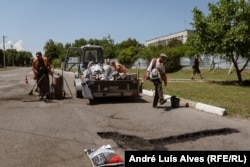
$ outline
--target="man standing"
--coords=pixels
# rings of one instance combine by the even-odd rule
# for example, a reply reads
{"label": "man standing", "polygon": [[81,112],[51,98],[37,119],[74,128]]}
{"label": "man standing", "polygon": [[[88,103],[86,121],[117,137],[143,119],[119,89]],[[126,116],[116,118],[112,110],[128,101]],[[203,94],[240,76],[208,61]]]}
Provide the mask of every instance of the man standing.
{"label": "man standing", "polygon": [[165,72],[165,68],[164,63],[167,57],[164,53],[161,53],[159,57],[155,59],[152,59],[152,60],[147,70],[150,74],[150,79],[154,84],[155,89],[155,93],[153,103],[153,107],[156,108],[157,106],[158,101],[160,101],[160,104],[163,105],[166,101],[163,96],[162,84],[162,80],[164,82],[164,86],[167,86],[167,76]]}
{"label": "man standing", "polygon": [[49,74],[53,74],[51,72],[51,67],[48,61],[47,57],[44,56],[43,57],[41,52],[37,52],[36,55],[36,59],[35,57],[32,64],[32,68],[34,75],[34,79],[36,80],[39,93],[40,99],[43,99],[45,95],[47,99],[50,98],[50,91],[49,78]]}
{"label": "man standing", "polygon": [[200,71],[199,67],[200,61],[201,63],[200,55],[196,55],[194,62],[194,64],[192,68],[193,68],[193,72],[191,78],[192,79],[194,79],[194,76],[196,73],[200,75],[200,79],[204,79],[203,78]]}

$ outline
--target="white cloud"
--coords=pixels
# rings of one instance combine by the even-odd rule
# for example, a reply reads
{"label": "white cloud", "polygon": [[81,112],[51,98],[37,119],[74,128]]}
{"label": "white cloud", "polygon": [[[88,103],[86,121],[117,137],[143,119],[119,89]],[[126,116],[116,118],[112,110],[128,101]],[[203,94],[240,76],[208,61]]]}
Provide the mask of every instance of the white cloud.
{"label": "white cloud", "polygon": [[23,48],[24,42],[21,40],[20,40],[15,43],[13,44],[15,45],[13,45],[16,50],[18,51],[22,51],[25,49]]}
{"label": "white cloud", "polygon": [[[10,40],[6,42],[5,45],[5,49],[11,49],[12,48],[17,50],[18,51],[22,51],[25,49],[23,48],[24,42],[21,40],[16,41],[18,42],[14,42]],[[2,42],[0,48],[3,49],[3,44]]]}

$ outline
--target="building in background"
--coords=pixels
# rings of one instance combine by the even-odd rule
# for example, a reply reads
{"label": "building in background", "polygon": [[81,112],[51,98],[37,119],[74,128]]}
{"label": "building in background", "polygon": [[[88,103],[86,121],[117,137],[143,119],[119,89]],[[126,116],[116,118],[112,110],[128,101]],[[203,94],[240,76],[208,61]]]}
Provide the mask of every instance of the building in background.
{"label": "building in background", "polygon": [[186,28],[186,30],[175,33],[171,33],[171,34],[159,37],[153,38],[155,39],[147,40],[145,45],[148,46],[154,46],[163,45],[167,45],[170,40],[176,39],[182,41],[183,44],[186,43],[187,39],[189,35],[194,34],[195,31],[193,30],[187,30]]}

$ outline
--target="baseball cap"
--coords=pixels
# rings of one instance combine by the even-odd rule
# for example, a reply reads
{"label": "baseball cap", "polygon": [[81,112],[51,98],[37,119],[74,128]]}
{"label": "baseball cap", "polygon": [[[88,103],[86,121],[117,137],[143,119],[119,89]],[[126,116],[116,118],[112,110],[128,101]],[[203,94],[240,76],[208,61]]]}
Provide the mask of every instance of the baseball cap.
{"label": "baseball cap", "polygon": [[42,53],[40,52],[36,52],[36,56],[42,56]]}
{"label": "baseball cap", "polygon": [[167,58],[167,55],[163,53],[161,53],[160,56],[161,57]]}

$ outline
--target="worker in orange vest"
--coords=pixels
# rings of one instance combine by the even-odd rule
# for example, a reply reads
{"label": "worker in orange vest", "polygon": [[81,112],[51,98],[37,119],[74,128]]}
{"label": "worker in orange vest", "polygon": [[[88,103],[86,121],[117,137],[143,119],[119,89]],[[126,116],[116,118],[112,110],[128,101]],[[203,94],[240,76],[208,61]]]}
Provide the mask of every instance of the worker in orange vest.
{"label": "worker in orange vest", "polygon": [[127,73],[128,71],[128,70],[125,66],[121,64],[116,62],[112,62],[111,65],[113,68],[113,70],[118,72],[119,73]]}
{"label": "worker in orange vest", "polygon": [[33,79],[34,78],[36,80],[39,93],[40,99],[43,99],[44,97],[44,95],[47,99],[50,98],[50,87],[49,83],[50,83],[49,79],[49,75],[52,75],[51,68],[51,66],[49,62],[48,61],[47,57],[44,56],[43,57],[41,52],[37,52],[36,54],[36,58],[34,58],[32,64],[32,68],[34,75]]}

